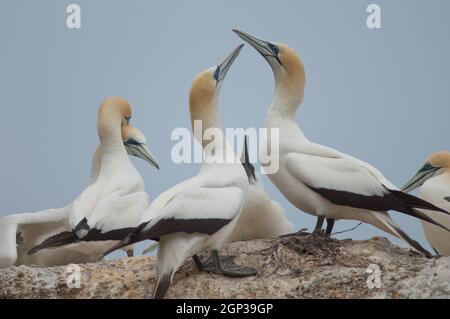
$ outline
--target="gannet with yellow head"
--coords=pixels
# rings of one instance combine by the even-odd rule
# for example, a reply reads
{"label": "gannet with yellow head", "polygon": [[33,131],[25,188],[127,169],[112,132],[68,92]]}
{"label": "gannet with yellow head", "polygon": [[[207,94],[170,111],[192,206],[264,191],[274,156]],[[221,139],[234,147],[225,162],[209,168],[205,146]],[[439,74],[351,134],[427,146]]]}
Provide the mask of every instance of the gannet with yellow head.
{"label": "gannet with yellow head", "polygon": [[[231,275],[247,275],[240,269],[229,269],[222,267],[217,251],[228,239],[234,228],[243,207],[248,188],[248,179],[244,169],[225,139],[221,130],[216,107],[223,79],[242,48],[241,44],[221,63],[200,73],[193,80],[189,96],[189,104],[192,126],[196,120],[202,121],[202,132],[196,132],[195,138],[204,146],[216,150],[215,155],[231,152],[233,161],[211,161],[206,151],[202,166],[198,175],[182,182],[164,192],[153,201],[141,220],[142,224],[126,237],[121,243],[105,253],[106,255],[113,250],[130,244],[149,239],[154,240],[159,240],[156,271],[156,283],[153,298],[163,298],[172,280],[173,275],[187,258],[193,257],[201,268],[201,262],[196,255],[206,249],[212,249],[217,271]],[[203,139],[203,134],[209,129],[215,129],[218,134],[209,143]]]}
{"label": "gannet with yellow head", "polygon": [[140,144],[136,139],[123,141],[122,136],[124,130],[123,125],[128,126],[132,113],[129,103],[120,97],[107,98],[101,105],[98,114],[98,133],[100,140],[99,152],[101,160],[97,180],[85,190],[81,194],[70,206],[69,220],[70,230],[61,232],[48,238],[30,250],[29,254],[31,255],[43,249],[63,246],[74,244],[71,248],[89,255],[99,255],[106,249],[112,245],[111,241],[120,240],[131,230],[139,224],[141,214],[148,208],[149,200],[144,188],[144,181],[128,157],[127,148],[139,154],[153,166],[159,168],[155,160],[148,151],[144,141]]}
{"label": "gannet with yellow head", "polygon": [[[49,250],[42,250],[32,255],[26,254],[29,250],[50,236],[52,236],[64,231],[70,231],[69,217],[71,204],[64,207],[56,209],[49,209],[42,211],[31,213],[18,213],[8,215],[0,219],[0,268],[23,265],[36,265],[44,267],[61,265],[65,265],[71,263],[84,263],[93,261],[97,259],[98,255],[91,255],[66,247],[61,247]],[[147,142],[145,137],[140,130],[128,125],[122,127],[122,139],[125,147],[129,155],[141,157],[145,160],[153,163],[157,166],[156,162],[146,147]],[[101,156],[100,147],[97,148],[92,159],[90,186],[97,181],[101,165]],[[133,256],[133,251],[132,246],[125,249],[128,256]]]}
{"label": "gannet with yellow head", "polygon": [[[309,141],[296,123],[295,114],[304,97],[305,75],[305,67],[296,52],[285,44],[270,42],[238,30],[233,30],[236,34],[255,48],[266,60],[273,70],[275,81],[275,95],[267,113],[264,125],[267,129],[275,128],[279,129],[279,152],[278,157],[279,171],[267,175],[275,185],[292,204],[303,211],[318,217],[315,233],[320,230],[326,217],[329,222],[326,234],[331,234],[334,219],[351,219],[363,221],[403,239],[427,256],[432,256],[425,249],[407,235],[390,217],[387,211],[394,210],[445,227],[416,209],[427,208],[447,215],[447,212],[425,201],[400,191],[375,168],[367,163],[335,150]],[[271,154],[271,146],[267,140],[261,142],[261,154]]]}
{"label": "gannet with yellow head", "polygon": [[[412,179],[403,186],[402,190],[406,192],[410,192],[421,186],[420,193],[420,197],[429,202],[450,212],[450,152],[445,151],[441,151],[433,154],[427,159],[425,163]],[[450,256],[450,233],[441,228],[427,222],[422,221],[424,232],[428,241],[438,255],[445,256]],[[450,229],[450,217],[430,210],[423,210],[424,214],[435,220]]]}

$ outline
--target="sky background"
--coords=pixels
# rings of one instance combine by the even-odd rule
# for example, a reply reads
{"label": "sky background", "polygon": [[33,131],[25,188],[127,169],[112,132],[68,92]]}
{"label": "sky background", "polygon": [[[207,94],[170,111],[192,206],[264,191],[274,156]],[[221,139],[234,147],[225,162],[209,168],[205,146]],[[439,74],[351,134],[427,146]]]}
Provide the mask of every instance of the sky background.
{"label": "sky background", "polygon": [[[128,99],[133,108],[132,124],[144,132],[161,167],[159,172],[140,159],[132,159],[145,180],[148,193],[153,198],[163,191],[198,172],[200,164],[173,164],[170,155],[175,142],[170,139],[173,128],[190,126],[188,112],[188,92],[192,78],[200,71],[217,63],[242,41],[230,30],[235,27],[272,41],[286,43],[297,51],[305,64],[307,80],[304,102],[297,113],[298,124],[310,140],[332,147],[371,163],[396,185],[401,186],[416,172],[429,154],[439,150],[450,150],[450,104],[449,100],[450,84],[450,1],[441,0],[425,1],[356,1],[352,0],[268,1],[213,1],[209,0],[177,1],[121,1],[1,0],[0,5],[0,92],[2,115],[0,130],[3,142],[0,160],[0,215],[61,207],[74,200],[89,182],[91,158],[97,144],[96,117],[99,103],[108,96],[117,95]],[[264,59],[247,44],[228,74],[223,86],[219,106],[223,127],[260,127],[273,95],[274,85],[272,71]],[[313,228],[315,217],[298,212],[264,176],[265,186],[271,197],[282,204],[297,228]],[[425,244],[420,222],[393,212],[392,216],[412,237]],[[366,27],[366,6],[374,2],[381,6],[382,28],[371,30]],[[66,8],[71,2],[81,5],[82,29],[68,29]],[[388,235],[367,224],[340,237],[359,239]],[[357,225],[356,221],[338,221],[335,227],[336,232]]]}

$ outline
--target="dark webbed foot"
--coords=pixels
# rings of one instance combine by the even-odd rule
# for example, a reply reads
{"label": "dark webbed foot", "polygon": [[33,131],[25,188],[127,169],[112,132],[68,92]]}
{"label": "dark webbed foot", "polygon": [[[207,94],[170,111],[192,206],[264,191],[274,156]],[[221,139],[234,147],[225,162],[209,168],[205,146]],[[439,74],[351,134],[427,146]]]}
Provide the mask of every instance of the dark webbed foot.
{"label": "dark webbed foot", "polygon": [[198,256],[194,256],[194,261],[199,269],[199,270],[214,273],[218,275],[222,275],[232,277],[240,277],[253,276],[257,274],[257,269],[247,266],[239,265],[234,262],[234,256],[220,256],[216,250],[212,252],[212,254],[206,261],[202,262]]}

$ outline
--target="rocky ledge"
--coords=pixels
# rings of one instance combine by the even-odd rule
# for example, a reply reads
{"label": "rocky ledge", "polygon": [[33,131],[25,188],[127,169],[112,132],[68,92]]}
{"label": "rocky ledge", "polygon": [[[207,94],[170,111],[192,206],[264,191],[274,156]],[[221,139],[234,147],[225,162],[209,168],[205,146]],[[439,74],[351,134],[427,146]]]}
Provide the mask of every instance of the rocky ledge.
{"label": "rocky ledge", "polygon": [[[187,261],[177,273],[167,295],[168,298],[450,298],[450,257],[427,259],[415,252],[392,244],[387,239],[378,237],[362,241],[326,239],[319,236],[297,234],[274,239],[259,240],[233,243],[224,248],[221,253],[236,255],[236,262],[259,268],[259,276],[246,278],[229,278],[197,271],[191,260]],[[0,270],[0,298],[147,298],[151,295],[154,283],[155,267],[155,257],[142,256],[111,261],[58,267],[42,268],[21,266]]]}

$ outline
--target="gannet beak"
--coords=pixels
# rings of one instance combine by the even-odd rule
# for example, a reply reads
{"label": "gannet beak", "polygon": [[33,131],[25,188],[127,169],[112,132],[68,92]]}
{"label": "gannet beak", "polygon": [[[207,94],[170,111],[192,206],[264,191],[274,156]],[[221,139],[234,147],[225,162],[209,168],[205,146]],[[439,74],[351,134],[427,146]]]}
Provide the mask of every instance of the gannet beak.
{"label": "gannet beak", "polygon": [[270,63],[268,59],[270,57],[276,59],[278,63],[282,66],[284,66],[278,56],[279,52],[279,47],[271,42],[261,39],[242,31],[235,29],[231,30],[236,33],[239,37],[248,43],[252,46]]}
{"label": "gannet beak", "polygon": [[256,181],[255,169],[252,163],[250,162],[248,148],[248,137],[249,136],[245,135],[244,140],[244,147],[243,151],[241,155],[241,162],[246,172],[246,173],[250,183],[252,180]]}
{"label": "gannet beak", "polygon": [[154,157],[151,153],[146,144],[137,142],[137,141],[133,139],[128,139],[124,144],[128,154],[134,156],[144,159],[146,161],[152,166],[159,170],[159,165]]}
{"label": "gannet beak", "polygon": [[214,73],[214,77],[218,85],[223,79],[224,79],[227,73],[234,61],[236,59],[240,52],[244,44],[241,44],[235,48],[228,56],[225,60],[218,65]]}
{"label": "gannet beak", "polygon": [[419,187],[424,184],[427,180],[433,176],[435,172],[439,169],[438,167],[434,167],[428,163],[427,163],[417,172],[415,176],[404,185],[401,189],[403,191],[408,193]]}

